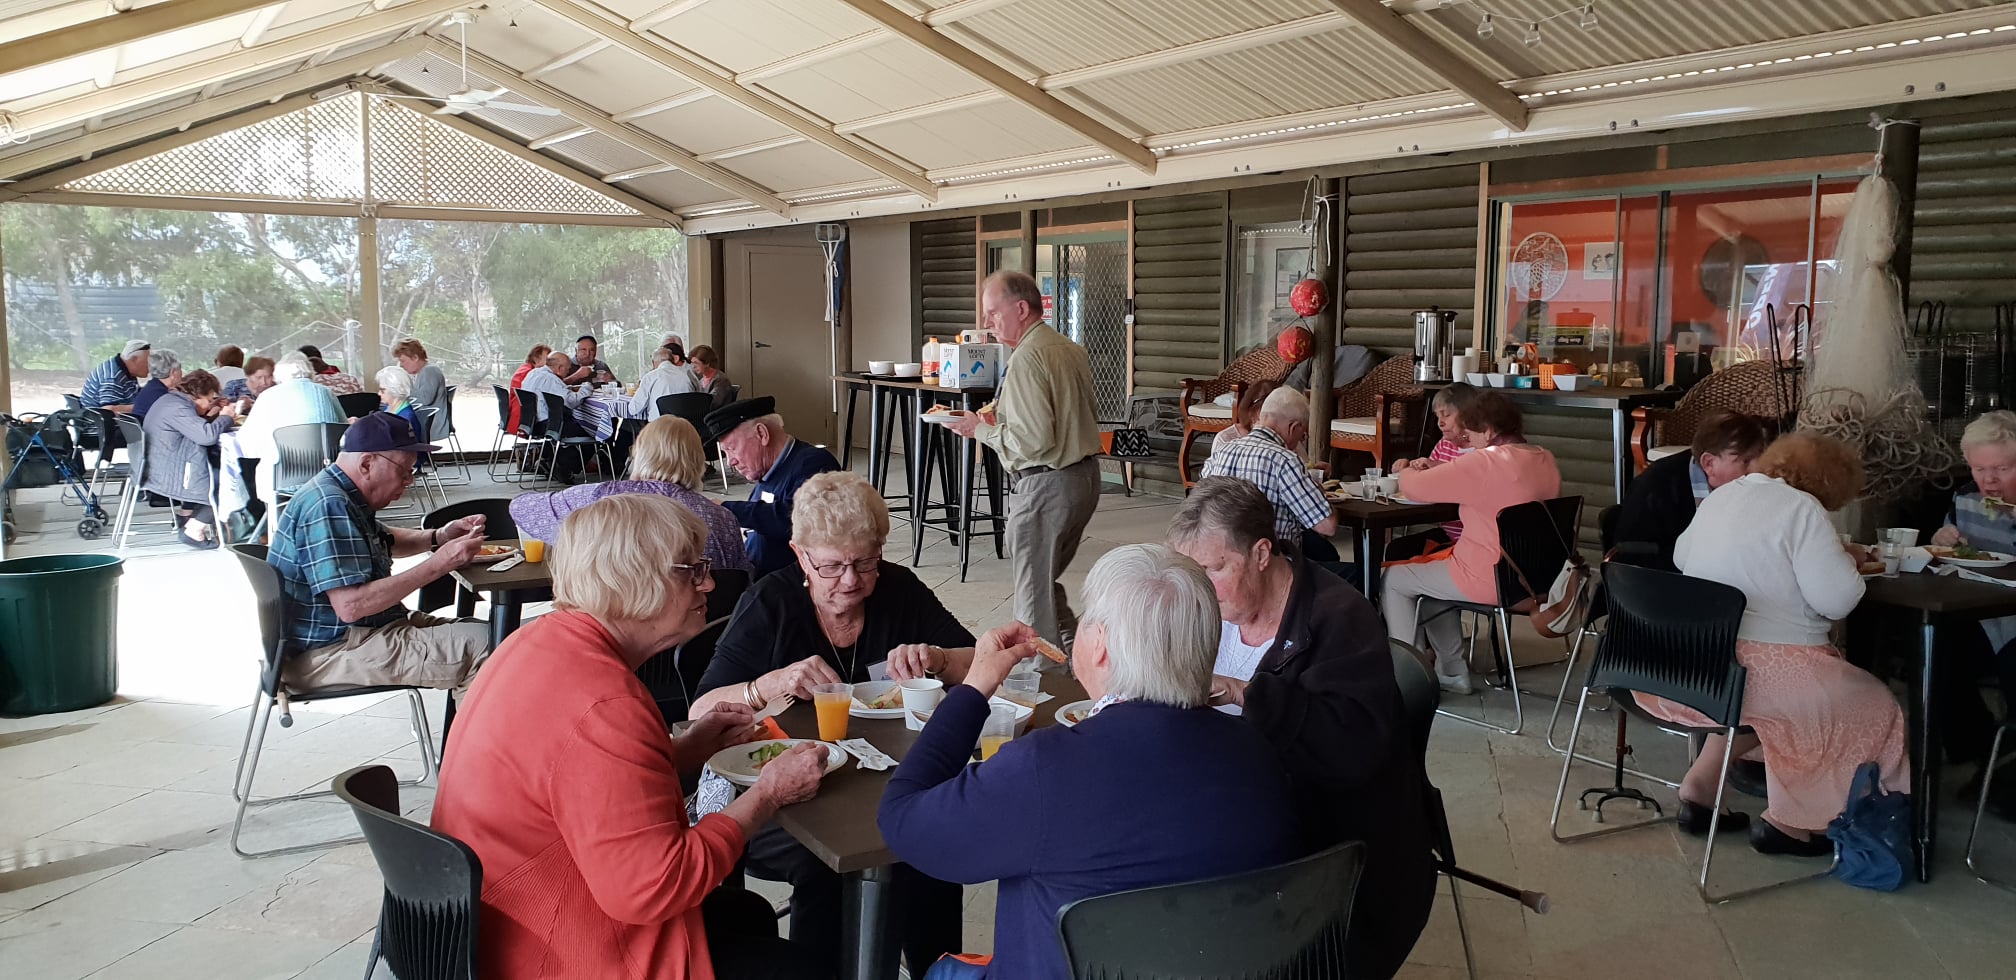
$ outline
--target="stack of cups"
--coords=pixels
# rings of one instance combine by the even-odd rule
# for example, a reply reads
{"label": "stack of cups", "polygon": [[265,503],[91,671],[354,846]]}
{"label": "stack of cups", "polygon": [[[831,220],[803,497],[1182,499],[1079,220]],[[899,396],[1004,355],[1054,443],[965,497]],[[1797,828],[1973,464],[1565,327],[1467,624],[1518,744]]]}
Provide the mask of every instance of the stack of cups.
{"label": "stack of cups", "polygon": [[1477,372],[1475,355],[1465,354],[1452,357],[1451,379],[1458,381],[1464,380],[1470,374]]}
{"label": "stack of cups", "polygon": [[900,682],[901,699],[906,727],[910,730],[922,731],[926,720],[943,696],[944,683],[936,678],[916,678]]}

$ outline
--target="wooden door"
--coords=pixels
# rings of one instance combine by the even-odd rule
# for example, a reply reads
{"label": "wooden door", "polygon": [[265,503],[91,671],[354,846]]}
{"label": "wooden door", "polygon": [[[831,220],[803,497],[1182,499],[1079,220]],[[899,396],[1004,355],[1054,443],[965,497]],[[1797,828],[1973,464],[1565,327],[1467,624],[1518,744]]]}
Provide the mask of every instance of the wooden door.
{"label": "wooden door", "polygon": [[743,306],[748,312],[747,335],[749,345],[742,362],[747,365],[744,396],[772,395],[791,435],[816,443],[833,445],[835,424],[830,395],[832,328],[824,319],[824,259],[818,247],[751,245],[746,248],[747,275],[742,278]]}

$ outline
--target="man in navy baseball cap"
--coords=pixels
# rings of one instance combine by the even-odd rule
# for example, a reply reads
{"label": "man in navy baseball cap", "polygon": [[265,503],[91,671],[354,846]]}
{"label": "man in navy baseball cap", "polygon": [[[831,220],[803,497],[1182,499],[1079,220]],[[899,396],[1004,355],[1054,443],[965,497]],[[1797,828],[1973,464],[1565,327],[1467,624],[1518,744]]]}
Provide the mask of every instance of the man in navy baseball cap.
{"label": "man in navy baseball cap", "polygon": [[[477,514],[433,530],[385,526],[374,515],[397,499],[414,479],[420,455],[439,448],[420,441],[405,418],[377,411],[356,420],[345,432],[337,459],[298,489],[278,519],[267,559],[282,579],[284,628],[289,645],[282,676],[296,688],[397,685],[464,690],[489,650],[487,626],[480,621],[443,619],[404,608],[403,598],[470,561],[485,541],[485,519]],[[419,555],[427,557],[394,575],[393,559]]]}

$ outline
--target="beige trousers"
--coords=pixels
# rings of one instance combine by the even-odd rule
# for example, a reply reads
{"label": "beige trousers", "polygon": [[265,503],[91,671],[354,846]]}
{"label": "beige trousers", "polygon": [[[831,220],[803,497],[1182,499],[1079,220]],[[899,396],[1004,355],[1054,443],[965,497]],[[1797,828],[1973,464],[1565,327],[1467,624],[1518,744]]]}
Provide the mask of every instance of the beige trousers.
{"label": "beige trousers", "polygon": [[283,673],[288,685],[304,689],[357,686],[402,685],[452,690],[459,700],[489,652],[487,623],[477,620],[448,619],[411,611],[405,620],[374,628],[351,627],[341,641],[298,653],[287,661]]}
{"label": "beige trousers", "polygon": [[1016,475],[1008,504],[1007,540],[1014,584],[1014,618],[1033,627],[1038,634],[1063,646],[1076,627],[1076,618],[1058,578],[1073,560],[1098,503],[1100,476],[1097,460],[1089,458],[1061,469]]}

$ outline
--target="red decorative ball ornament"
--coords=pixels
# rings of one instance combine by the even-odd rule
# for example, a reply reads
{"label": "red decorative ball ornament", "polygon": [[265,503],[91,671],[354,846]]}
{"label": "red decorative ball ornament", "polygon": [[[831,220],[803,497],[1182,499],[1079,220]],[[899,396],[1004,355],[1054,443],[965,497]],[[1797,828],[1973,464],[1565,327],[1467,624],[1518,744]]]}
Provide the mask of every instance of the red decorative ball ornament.
{"label": "red decorative ball ornament", "polygon": [[1286,327],[1277,337],[1277,352],[1284,361],[1290,364],[1297,364],[1307,359],[1313,353],[1314,337],[1310,330],[1299,324]]}
{"label": "red decorative ball ornament", "polygon": [[1305,317],[1315,315],[1325,310],[1330,303],[1327,288],[1323,281],[1314,277],[1301,280],[1292,288],[1290,296],[1290,305],[1297,315]]}

